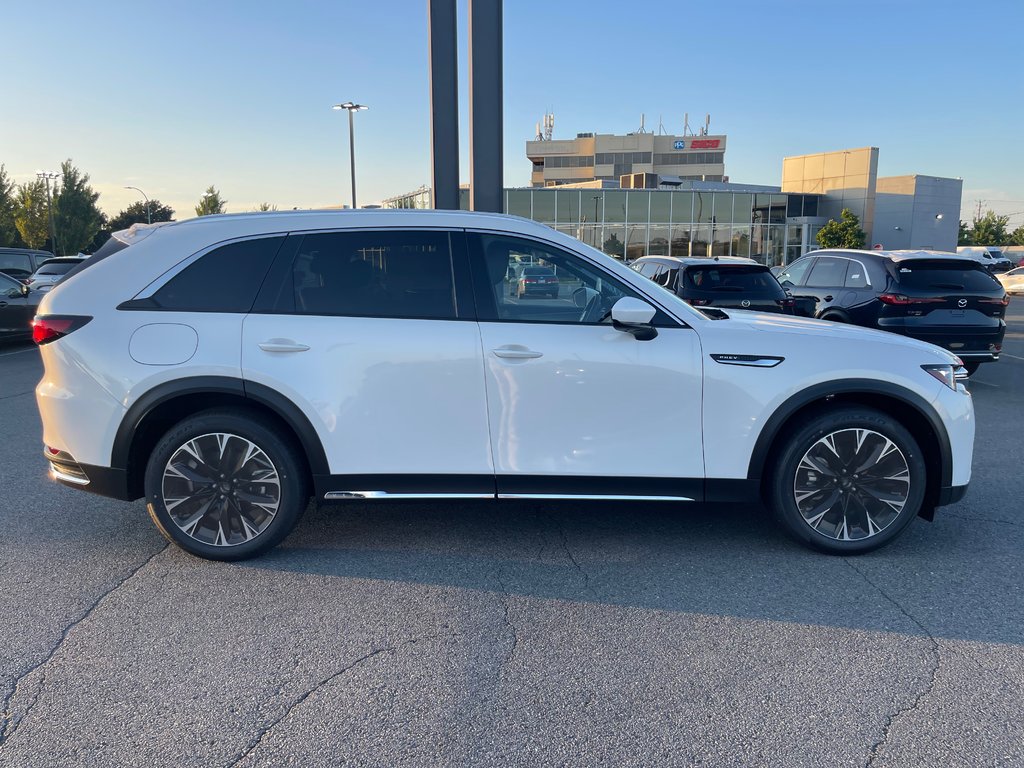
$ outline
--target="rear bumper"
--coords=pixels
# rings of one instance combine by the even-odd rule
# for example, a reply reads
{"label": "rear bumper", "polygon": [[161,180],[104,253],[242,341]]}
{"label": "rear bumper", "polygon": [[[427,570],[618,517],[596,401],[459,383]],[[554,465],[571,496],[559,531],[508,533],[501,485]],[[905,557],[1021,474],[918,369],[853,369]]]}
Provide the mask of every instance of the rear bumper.
{"label": "rear bumper", "polygon": [[124,501],[131,501],[138,497],[129,492],[127,470],[76,463],[70,457],[55,459],[44,452],[50,464],[50,478],[65,486]]}

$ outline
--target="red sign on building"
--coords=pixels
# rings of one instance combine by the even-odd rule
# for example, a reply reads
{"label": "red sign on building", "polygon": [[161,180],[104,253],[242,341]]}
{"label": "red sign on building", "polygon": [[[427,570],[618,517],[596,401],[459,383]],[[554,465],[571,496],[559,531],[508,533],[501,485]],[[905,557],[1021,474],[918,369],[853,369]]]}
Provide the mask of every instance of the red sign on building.
{"label": "red sign on building", "polygon": [[716,139],[695,139],[690,142],[691,149],[713,149],[718,148],[720,144],[720,140]]}

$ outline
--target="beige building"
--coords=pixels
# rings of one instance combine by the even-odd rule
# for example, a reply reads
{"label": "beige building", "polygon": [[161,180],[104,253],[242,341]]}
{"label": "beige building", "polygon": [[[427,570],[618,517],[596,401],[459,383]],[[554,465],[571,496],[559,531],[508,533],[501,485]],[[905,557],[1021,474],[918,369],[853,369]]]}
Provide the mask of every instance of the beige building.
{"label": "beige building", "polygon": [[617,182],[622,175],[633,173],[649,173],[680,178],[684,180],[725,181],[724,157],[727,139],[726,135],[677,136],[648,133],[617,135],[582,133],[572,140],[547,139],[526,142],[526,154],[532,163],[531,186],[541,187],[599,180],[611,180]]}
{"label": "beige building", "polygon": [[843,208],[849,208],[860,220],[862,229],[870,235],[873,231],[875,212],[875,198],[877,182],[878,147],[854,149],[783,158],[782,191],[786,193],[808,193],[825,195],[819,205],[818,216],[839,220]]}

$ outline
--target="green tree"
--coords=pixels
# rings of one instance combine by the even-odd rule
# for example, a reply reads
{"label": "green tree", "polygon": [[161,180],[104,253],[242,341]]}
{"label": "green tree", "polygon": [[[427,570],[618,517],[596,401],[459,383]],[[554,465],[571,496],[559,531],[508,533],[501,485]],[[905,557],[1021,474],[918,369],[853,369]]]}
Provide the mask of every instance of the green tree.
{"label": "green tree", "polygon": [[90,178],[88,174],[84,174],[68,159],[61,164],[61,176],[53,197],[53,208],[57,241],[61,256],[75,255],[87,247],[105,223],[105,217],[97,205],[99,194],[88,183]]}
{"label": "green tree", "polygon": [[225,206],[227,201],[221,199],[220,194],[212,184],[206,191],[199,203],[195,208],[196,216],[203,216],[224,213]]}
{"label": "green tree", "polygon": [[973,244],[970,228],[968,226],[962,219],[959,223],[959,227],[957,245],[960,246],[969,246]]}
{"label": "green tree", "polygon": [[1019,246],[1024,246],[1024,224],[1016,228],[1009,236],[1009,244]]}
{"label": "green tree", "polygon": [[17,206],[16,197],[16,186],[6,172],[5,166],[0,163],[0,246],[13,247],[24,246],[15,223],[15,214]]}
{"label": "green tree", "polygon": [[18,186],[15,201],[14,223],[23,242],[30,248],[41,248],[46,244],[49,234],[49,212],[46,185],[42,178],[35,181],[23,184]]}
{"label": "green tree", "polygon": [[841,212],[841,221],[830,219],[826,225],[817,233],[816,242],[823,248],[840,248],[861,249],[865,247],[866,239],[866,234],[860,227],[859,218],[845,207]]}
{"label": "green tree", "polygon": [[970,234],[972,243],[977,245],[994,246],[1004,245],[1009,237],[1007,230],[1009,216],[997,216],[994,211],[989,210],[979,218],[975,217]]}
{"label": "green tree", "polygon": [[[125,209],[116,214],[108,223],[108,228],[111,232],[115,232],[127,229],[137,223],[147,223],[147,202],[139,201],[131,204]],[[154,223],[172,221],[174,216],[174,210],[169,206],[162,203],[156,199],[151,199],[148,204],[148,220]]]}
{"label": "green tree", "polygon": [[254,211],[259,212],[277,211],[278,209],[276,205],[273,205],[268,202],[262,202],[254,208]]}

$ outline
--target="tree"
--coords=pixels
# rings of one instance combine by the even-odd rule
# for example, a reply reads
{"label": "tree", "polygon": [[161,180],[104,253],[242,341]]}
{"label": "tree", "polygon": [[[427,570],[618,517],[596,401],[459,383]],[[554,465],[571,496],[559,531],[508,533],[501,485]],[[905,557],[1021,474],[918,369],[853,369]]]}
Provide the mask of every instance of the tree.
{"label": "tree", "polygon": [[260,212],[277,211],[278,209],[276,205],[273,205],[268,202],[262,202],[255,207],[253,211]]}
{"label": "tree", "polygon": [[866,239],[866,234],[860,227],[859,218],[845,207],[841,212],[841,221],[831,220],[819,231],[816,237],[817,243],[823,248],[840,248],[861,249],[865,247]]}
{"label": "tree", "polygon": [[973,244],[970,228],[968,226],[962,219],[959,223],[959,227],[957,245],[960,246],[969,246]]}
{"label": "tree", "polygon": [[199,203],[195,208],[196,216],[202,216],[225,213],[224,209],[227,201],[221,199],[220,194],[212,184],[206,191]]}
{"label": "tree", "polygon": [[614,232],[604,241],[603,250],[606,254],[621,258],[624,254],[624,245]]}
{"label": "tree", "polygon": [[46,244],[49,234],[49,212],[46,185],[42,178],[35,181],[19,185],[15,198],[14,223],[23,242],[30,248],[41,248]]}
{"label": "tree", "polygon": [[1007,227],[1009,220],[1009,216],[997,216],[994,211],[989,210],[982,216],[974,219],[970,234],[972,243],[978,245],[987,245],[997,246],[1005,244],[1009,237]]}
{"label": "tree", "polygon": [[16,186],[7,174],[4,165],[0,165],[0,246],[17,247],[24,245],[15,223],[15,214],[17,206],[16,197]]}
{"label": "tree", "polygon": [[1024,225],[1021,225],[1014,230],[1009,236],[1009,244],[1019,246],[1024,246]]}
{"label": "tree", "polygon": [[174,210],[169,206],[162,203],[158,200],[154,199],[149,201],[147,210],[147,203],[143,201],[134,202],[111,219],[108,224],[108,229],[112,232],[120,231],[128,228],[137,223],[147,223],[147,219],[153,223],[173,221]]}
{"label": "tree", "polygon": [[105,223],[105,217],[96,204],[100,195],[88,184],[90,177],[73,166],[72,162],[69,158],[61,164],[61,176],[53,197],[53,208],[58,247],[62,255],[75,255],[87,247]]}

